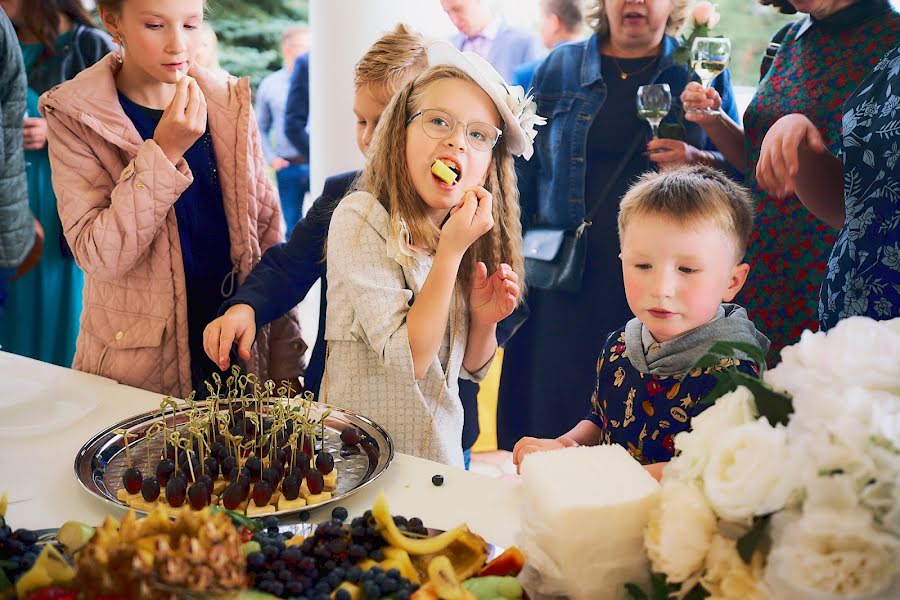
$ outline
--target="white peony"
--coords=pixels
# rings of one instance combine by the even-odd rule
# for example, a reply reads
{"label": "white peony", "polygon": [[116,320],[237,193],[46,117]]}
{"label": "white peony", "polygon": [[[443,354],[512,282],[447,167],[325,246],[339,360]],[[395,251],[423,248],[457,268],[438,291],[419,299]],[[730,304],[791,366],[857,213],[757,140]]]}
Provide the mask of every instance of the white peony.
{"label": "white peony", "polygon": [[840,396],[840,389],[851,386],[859,386],[872,390],[882,390],[900,396],[900,317],[889,321],[877,321],[864,317],[850,317],[841,321],[827,333],[804,331],[798,343],[785,348],[782,352],[782,363],[765,374],[764,380],[776,387],[787,391],[796,397],[802,394]]}
{"label": "white peony", "polygon": [[748,388],[741,386],[733,391],[720,397],[714,404],[691,420],[691,431],[677,434],[674,439],[675,448],[678,454],[666,468],[666,475],[685,480],[699,479],[702,475],[709,458],[711,448],[720,435],[728,429],[754,421],[758,416],[753,396]]}
{"label": "white peony", "polygon": [[831,510],[809,510],[802,514],[784,512],[773,517],[771,528],[773,543],[767,562],[764,578],[776,598],[832,599],[839,598],[888,598],[893,581],[900,570],[900,540],[877,530],[869,513],[856,510],[835,511]]}
{"label": "white peony", "polygon": [[710,593],[708,600],[766,600],[771,597],[767,588],[761,579],[762,573],[763,556],[759,552],[755,553],[750,565],[745,564],[736,550],[736,542],[717,534],[713,537],[705,563],[706,568],[700,579],[701,584]]}
{"label": "white peony", "polygon": [[660,494],[660,502],[651,513],[645,532],[645,544],[655,572],[663,572],[671,583],[682,583],[703,566],[716,526],[716,517],[703,494],[694,483],[672,480],[663,482]]}
{"label": "white peony", "polygon": [[763,515],[782,509],[794,493],[797,484],[784,427],[772,427],[764,417],[753,422],[740,425],[723,432],[712,447],[709,460],[703,474],[704,487],[710,503],[721,518],[734,521],[744,521],[756,515]]}

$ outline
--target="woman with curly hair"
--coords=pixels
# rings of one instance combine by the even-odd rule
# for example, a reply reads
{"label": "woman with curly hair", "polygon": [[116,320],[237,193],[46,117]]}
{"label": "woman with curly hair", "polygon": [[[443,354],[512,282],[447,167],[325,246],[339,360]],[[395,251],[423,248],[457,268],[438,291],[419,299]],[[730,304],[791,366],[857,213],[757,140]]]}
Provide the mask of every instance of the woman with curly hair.
{"label": "woman with curly hair", "polygon": [[110,52],[113,47],[109,36],[94,27],[80,0],[0,0],[0,6],[7,14],[15,27],[20,44],[28,80],[27,101],[23,130],[29,205],[45,232],[45,244],[42,255],[35,268],[11,284],[5,318],[0,321],[0,342],[5,350],[63,366],[72,365],[82,306],[83,274],[72,257],[62,235],[56,197],[51,185],[47,138],[47,121],[38,113],[38,97],[46,91],[72,78]]}
{"label": "woman with curly hair", "polygon": [[[537,289],[535,277],[529,279],[530,318],[506,345],[499,396],[498,443],[508,450],[523,436],[555,438],[585,414],[595,385],[595,363],[607,335],[633,316],[625,299],[616,222],[620,198],[637,175],[652,168],[685,163],[726,164],[699,127],[686,121],[679,139],[650,139],[650,127],[636,115],[636,96],[639,85],[668,83],[674,103],[664,122],[677,127],[681,110],[678,97],[692,76],[689,69],[672,58],[680,43],[674,37],[689,16],[690,0],[596,0],[585,13],[594,33],[586,41],[557,46],[538,69],[532,82],[538,113],[550,120],[536,140],[534,158],[518,165],[526,256],[534,256],[529,230],[563,229],[575,231],[596,206],[591,224],[583,226],[587,249],[580,289],[574,292],[560,289]],[[714,82],[731,115],[738,116],[727,71]]]}
{"label": "woman with curly hair", "polygon": [[[781,117],[797,113],[805,115],[817,129],[829,151],[836,155],[841,149],[842,105],[863,79],[895,44],[900,34],[900,15],[884,0],[760,0],[784,13],[800,12],[807,15],[787,28],[773,61],[745,113],[743,130],[732,117],[721,114],[688,113],[687,118],[699,123],[734,166],[744,171],[746,180],[754,195],[758,219],[746,260],[754,266],[738,299],[772,342],[773,353],[768,356],[770,364],[778,363],[781,348],[796,341],[804,329],[818,330],[819,291],[826,274],[827,259],[835,240],[834,230],[807,211],[794,193],[782,196],[765,192],[757,180],[757,168],[764,136]],[[831,306],[828,312],[842,312],[846,303],[848,314],[858,314],[874,298],[872,286],[853,286],[849,281],[840,295],[822,299],[824,303],[841,301],[842,306]],[[696,85],[688,85],[681,99],[688,108],[720,108],[720,99],[715,91],[704,92]]]}

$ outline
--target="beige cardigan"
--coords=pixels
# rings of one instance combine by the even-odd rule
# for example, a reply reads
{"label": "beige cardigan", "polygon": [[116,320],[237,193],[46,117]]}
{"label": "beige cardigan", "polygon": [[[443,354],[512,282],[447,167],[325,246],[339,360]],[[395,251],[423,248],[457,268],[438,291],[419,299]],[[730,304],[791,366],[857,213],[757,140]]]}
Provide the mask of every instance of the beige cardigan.
{"label": "beige cardigan", "polygon": [[[194,179],[183,157],[173,166],[154,140],[143,141],[119,103],[114,77],[119,67],[112,54],[41,97],[40,107],[48,122],[48,140],[53,182],[63,229],[78,265],[85,271],[84,304],[73,367],[148,390],[185,398],[191,391],[185,282],[174,204]],[[231,246],[231,258],[241,283],[267,248],[283,240],[277,195],[267,177],[247,79],[219,78],[196,67],[191,70],[208,102],[208,123],[216,155]],[[303,343],[295,310],[260,331],[247,369],[263,377],[292,378],[302,374]]]}
{"label": "beige cardigan", "polygon": [[409,343],[406,317],[431,268],[433,256],[412,249],[395,234],[388,213],[375,197],[366,192],[356,192],[343,199],[334,212],[329,231],[327,247],[328,306],[325,337],[328,344],[327,373],[323,380],[324,402],[351,409],[373,419],[390,433],[398,451],[459,467],[463,466],[462,441],[463,412],[458,389],[458,377],[480,381],[490,366],[490,362],[475,374],[469,373],[461,366],[466,346],[469,322],[467,304],[460,293],[451,305],[450,319],[439,351],[422,380],[416,381]]}

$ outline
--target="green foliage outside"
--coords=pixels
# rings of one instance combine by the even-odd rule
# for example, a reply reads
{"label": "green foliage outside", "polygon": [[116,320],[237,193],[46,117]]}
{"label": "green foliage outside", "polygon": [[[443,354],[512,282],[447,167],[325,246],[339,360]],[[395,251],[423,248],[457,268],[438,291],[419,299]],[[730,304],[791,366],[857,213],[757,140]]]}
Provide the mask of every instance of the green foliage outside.
{"label": "green foliage outside", "polygon": [[279,52],[281,31],[287,26],[308,22],[308,0],[228,0],[210,0],[207,19],[217,34],[219,41],[219,58],[222,67],[231,74],[238,76],[249,76],[254,90],[264,77],[282,66]]}

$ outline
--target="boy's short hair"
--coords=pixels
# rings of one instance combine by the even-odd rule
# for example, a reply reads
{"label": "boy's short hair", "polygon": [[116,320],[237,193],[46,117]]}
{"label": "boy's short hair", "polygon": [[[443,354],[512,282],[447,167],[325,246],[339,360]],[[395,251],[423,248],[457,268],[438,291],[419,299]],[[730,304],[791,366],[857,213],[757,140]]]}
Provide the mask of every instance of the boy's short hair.
{"label": "boy's short hair", "polygon": [[618,226],[620,243],[633,216],[655,215],[670,219],[682,225],[695,225],[706,222],[711,222],[734,240],[738,260],[742,259],[746,252],[753,226],[754,206],[750,193],[743,187],[718,170],[703,165],[690,165],[658,172],[647,172],[627,192],[619,205]]}
{"label": "boy's short hair", "polygon": [[401,23],[390,32],[383,35],[375,42],[356,64],[354,72],[354,85],[357,90],[368,84],[375,84],[383,87],[388,99],[406,83],[420,74],[427,68],[427,42],[423,36]]}

